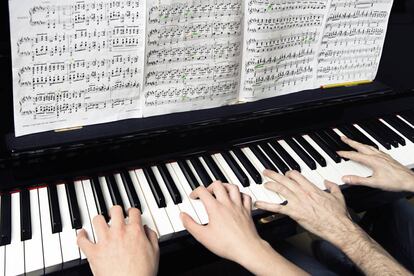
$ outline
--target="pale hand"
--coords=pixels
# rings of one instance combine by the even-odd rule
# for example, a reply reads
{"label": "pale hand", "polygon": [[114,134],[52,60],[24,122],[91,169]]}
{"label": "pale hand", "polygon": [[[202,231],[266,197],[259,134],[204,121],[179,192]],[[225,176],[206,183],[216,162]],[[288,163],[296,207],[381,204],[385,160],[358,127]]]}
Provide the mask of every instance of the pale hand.
{"label": "pale hand", "polygon": [[338,152],[339,156],[358,162],[371,168],[373,172],[372,177],[362,177],[354,175],[348,175],[343,177],[343,181],[348,184],[355,185],[362,185],[389,191],[399,192],[402,191],[409,191],[414,192],[414,174],[412,171],[396,161],[389,155],[372,147],[352,140],[346,137],[342,137],[342,140],[347,144],[356,150],[355,152],[351,151],[342,151]]}
{"label": "pale hand", "polygon": [[323,191],[309,181],[297,171],[289,171],[284,175],[271,171],[267,170],[263,173],[273,181],[264,184],[266,188],[279,194],[287,200],[287,204],[283,205],[258,201],[255,205],[259,208],[265,210],[286,215],[298,222],[302,227],[324,239],[333,242],[354,226],[347,210],[344,198],[339,188],[336,184],[326,181],[325,184],[328,192]]}
{"label": "pale hand", "polygon": [[129,220],[126,225],[123,213],[121,206],[115,206],[110,209],[111,220],[110,227],[106,222],[103,216],[98,216],[93,219],[93,224],[98,240],[96,244],[92,243],[88,238],[86,233],[83,229],[78,235],[78,245],[87,257],[89,264],[94,275],[100,276],[111,275],[131,276],[141,275],[152,276],[157,274],[159,258],[159,251],[157,234],[148,228],[143,226],[141,220],[141,214],[139,210],[135,208],[129,209]]}
{"label": "pale hand", "polygon": [[252,253],[252,249],[262,245],[262,241],[257,232],[251,216],[252,201],[248,195],[241,194],[237,186],[229,184],[223,184],[220,182],[215,182],[206,188],[200,187],[193,191],[191,195],[192,199],[200,199],[205,207],[209,217],[209,223],[205,226],[197,224],[190,216],[184,213],[181,215],[184,226],[194,237],[208,249],[217,255],[236,262],[240,262]]}
{"label": "pale hand", "polygon": [[185,228],[202,244],[208,249],[217,255],[238,263],[256,275],[273,275],[283,273],[293,275],[306,275],[303,271],[276,253],[268,243],[261,239],[257,232],[251,216],[252,200],[248,195],[240,193],[239,188],[235,185],[218,182],[214,182],[208,188],[200,187],[193,191],[191,195],[192,199],[200,199],[205,206],[209,219],[209,224],[204,226],[198,224],[188,215],[183,213],[181,217]]}

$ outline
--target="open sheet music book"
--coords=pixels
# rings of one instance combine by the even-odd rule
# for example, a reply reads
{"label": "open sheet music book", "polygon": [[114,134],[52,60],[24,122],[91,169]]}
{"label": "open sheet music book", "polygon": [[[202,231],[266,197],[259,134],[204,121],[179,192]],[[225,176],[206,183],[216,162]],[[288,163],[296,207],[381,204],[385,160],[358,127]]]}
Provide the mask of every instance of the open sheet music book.
{"label": "open sheet music book", "polygon": [[46,131],[191,110],[202,109],[262,99],[314,88],[329,84],[360,80],[373,80],[378,69],[391,8],[392,0],[160,0],[9,0],[10,23],[13,66],[13,86],[15,134],[19,136]]}

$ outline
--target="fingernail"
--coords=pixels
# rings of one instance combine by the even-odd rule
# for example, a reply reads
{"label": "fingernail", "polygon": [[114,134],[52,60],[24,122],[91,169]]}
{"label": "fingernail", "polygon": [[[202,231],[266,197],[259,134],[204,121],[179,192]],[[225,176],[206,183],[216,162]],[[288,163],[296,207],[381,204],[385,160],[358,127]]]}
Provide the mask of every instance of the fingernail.
{"label": "fingernail", "polygon": [[350,178],[346,176],[344,176],[343,175],[342,180],[344,183],[349,183],[350,182]]}

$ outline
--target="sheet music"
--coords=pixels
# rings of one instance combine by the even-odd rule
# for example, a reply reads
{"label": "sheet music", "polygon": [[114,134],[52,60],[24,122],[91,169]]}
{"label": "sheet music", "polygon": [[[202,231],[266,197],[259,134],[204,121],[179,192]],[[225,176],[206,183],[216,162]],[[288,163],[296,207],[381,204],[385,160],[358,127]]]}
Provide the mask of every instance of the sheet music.
{"label": "sheet music", "polygon": [[333,0],[331,6],[328,17],[318,59],[317,81],[318,85],[323,85],[362,80],[374,80],[379,66],[381,56],[391,9],[393,2],[392,0]]}
{"label": "sheet music", "polygon": [[220,106],[237,101],[240,78],[241,42],[242,32],[243,0],[147,0],[147,36],[145,81],[145,99],[143,103],[144,116],[148,116],[168,113]]}
{"label": "sheet music", "polygon": [[315,88],[317,54],[322,36],[327,13],[329,9],[330,0],[309,1],[305,0],[248,0],[245,8],[244,53],[242,76],[243,87],[240,94],[240,98],[248,101],[271,97],[307,89]]}
{"label": "sheet music", "polygon": [[140,108],[140,92],[142,87],[145,40],[145,0],[139,0],[50,0],[46,1],[36,0],[9,0],[13,68],[14,108],[16,136],[69,127],[88,125],[142,116]]}

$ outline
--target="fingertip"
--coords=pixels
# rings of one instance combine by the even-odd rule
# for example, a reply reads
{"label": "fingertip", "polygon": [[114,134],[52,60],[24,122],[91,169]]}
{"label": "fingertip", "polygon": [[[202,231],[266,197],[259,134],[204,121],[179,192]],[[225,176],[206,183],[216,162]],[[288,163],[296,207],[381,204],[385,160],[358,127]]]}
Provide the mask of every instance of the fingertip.
{"label": "fingertip", "polygon": [[344,176],[341,178],[344,183],[347,184],[353,184],[352,181],[352,177],[350,176]]}

